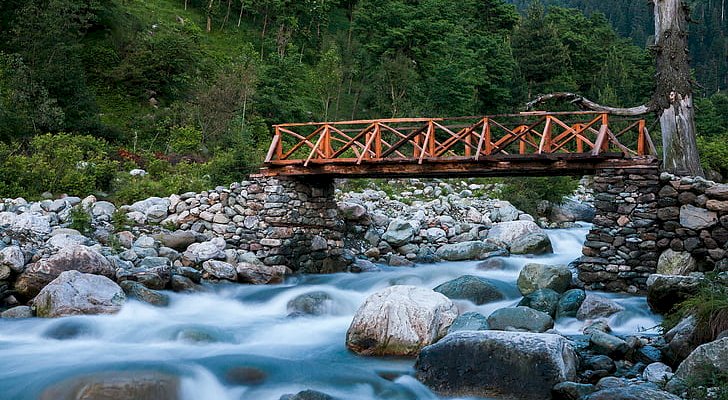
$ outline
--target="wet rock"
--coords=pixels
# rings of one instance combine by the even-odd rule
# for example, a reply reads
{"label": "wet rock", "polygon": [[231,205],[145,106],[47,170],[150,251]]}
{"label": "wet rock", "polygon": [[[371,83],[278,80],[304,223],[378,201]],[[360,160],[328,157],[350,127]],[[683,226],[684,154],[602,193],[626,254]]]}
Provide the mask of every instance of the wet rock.
{"label": "wet rock", "polygon": [[554,321],[548,314],[526,307],[507,307],[495,311],[486,319],[491,330],[512,330],[534,332],[540,333],[546,331],[554,327]]}
{"label": "wet rock", "polygon": [[517,284],[520,291],[523,295],[529,294],[539,289],[552,289],[559,293],[563,293],[568,288],[571,283],[572,275],[567,266],[557,266],[533,263],[530,263],[525,265],[519,274]]}
{"label": "wet rock", "polygon": [[115,278],[116,272],[111,263],[100,253],[92,248],[84,246],[75,246],[62,249],[57,253],[46,259],[42,259],[38,262],[27,265],[24,271],[18,278],[15,284],[15,288],[18,293],[24,297],[29,298],[34,297],[46,285],[59,276],[62,272],[66,271],[75,270],[84,273],[100,275],[110,278]]}
{"label": "wet rock", "polygon": [[170,284],[173,291],[178,292],[195,292],[200,291],[201,288],[196,284],[192,280],[185,276],[175,274],[172,275]]}
{"label": "wet rock", "polygon": [[590,334],[590,343],[595,352],[615,358],[619,358],[625,354],[629,348],[629,347],[625,341],[617,337],[604,332],[596,331]]}
{"label": "wet rock", "polygon": [[310,315],[315,316],[329,314],[333,312],[333,300],[328,293],[321,291],[316,291],[314,292],[304,293],[294,298],[287,303],[287,310],[290,314],[295,313],[305,315]]}
{"label": "wet rock", "polygon": [[414,262],[413,262],[409,260],[405,257],[397,254],[391,254],[388,259],[388,265],[395,267],[410,267],[414,266]]}
{"label": "wet rock", "polygon": [[146,303],[157,306],[167,306],[170,300],[168,295],[148,288],[137,282],[127,280],[121,282],[120,285],[128,297],[137,299]]}
{"label": "wet rock", "polygon": [[586,296],[578,310],[576,316],[580,320],[587,320],[611,316],[611,315],[624,310],[624,307],[612,300],[596,294],[590,293],[586,295]]}
{"label": "wet rock", "polygon": [[464,275],[452,280],[441,284],[434,288],[434,291],[442,294],[451,299],[459,299],[468,300],[477,305],[484,304],[503,299],[505,296],[500,292],[496,286],[484,278],[471,275]]}
{"label": "wet rock", "polygon": [[241,367],[233,367],[228,370],[225,375],[225,382],[235,385],[243,385],[250,386],[263,384],[269,375],[264,371],[254,367],[247,367],[243,366]]}
{"label": "wet rock", "polygon": [[0,313],[0,318],[13,319],[29,318],[33,317],[32,309],[28,306],[17,306],[12,308],[11,308]]}
{"label": "wet rock", "polygon": [[653,274],[647,279],[647,299],[648,303],[653,310],[660,313],[665,313],[671,310],[673,306],[697,294],[703,281],[703,278],[695,276],[665,275]]}
{"label": "wet rock", "polygon": [[109,314],[119,312],[126,298],[122,289],[113,281],[105,276],[86,274],[72,270],[62,272],[58,277],[41,290],[34,300],[34,308],[38,317],[58,317],[70,315],[93,314]]}
{"label": "wet rock", "polygon": [[467,241],[453,244],[446,244],[442,246],[436,251],[436,255],[441,259],[449,261],[472,260],[477,260],[487,258],[490,254],[504,249],[494,243],[487,241]]}
{"label": "wet rock", "polygon": [[519,237],[512,242],[509,249],[512,254],[544,254],[553,252],[552,244],[548,235],[542,232],[538,232],[536,233],[532,233]]}
{"label": "wet rock", "polygon": [[61,340],[77,339],[83,337],[92,337],[96,335],[94,327],[87,321],[70,318],[62,318],[50,326],[43,332],[42,336],[46,338]]}
{"label": "wet rock", "polygon": [[115,371],[113,372],[102,372],[69,379],[53,385],[42,393],[38,399],[43,400],[74,399],[123,400],[181,400],[181,386],[180,379],[176,376],[154,371]]}
{"label": "wet rock", "polygon": [[550,221],[557,222],[573,222],[580,221],[591,222],[594,218],[596,211],[594,207],[590,205],[570,199],[566,199],[562,204],[552,204],[548,216]]}
{"label": "wet rock", "polygon": [[555,315],[558,301],[560,297],[558,293],[551,289],[540,289],[527,295],[519,302],[518,306],[525,306],[545,313],[549,315],[553,318]]}
{"label": "wet rock", "polygon": [[279,400],[334,400],[334,398],[324,393],[312,390],[305,390],[295,394],[289,394],[281,396]]}
{"label": "wet rock", "polygon": [[370,295],[356,313],[347,333],[346,341],[347,347],[358,354],[367,355],[416,355],[421,348],[434,342],[443,337],[458,314],[457,309],[450,299],[441,294],[428,289],[413,286],[398,285],[389,287]]}
{"label": "wet rock", "polygon": [[586,358],[583,362],[586,368],[593,370],[603,370],[609,372],[613,372],[616,368],[614,361],[609,357],[605,355],[597,355]]}
{"label": "wet rock", "polygon": [[577,356],[568,340],[557,335],[492,331],[465,331],[453,333],[435,344],[424,348],[417,359],[415,366],[417,379],[443,396],[470,396],[528,400],[549,398],[553,386],[564,381],[574,381],[576,377]]}
{"label": "wet rock", "polygon": [[390,222],[386,232],[382,235],[382,239],[388,243],[393,247],[399,247],[409,242],[414,237],[415,229],[411,222],[400,219],[395,219]]}
{"label": "wet rock", "polygon": [[695,258],[688,252],[677,252],[671,249],[667,249],[659,256],[657,267],[657,274],[666,275],[687,275],[695,270],[697,264]]}
{"label": "wet rock", "polygon": [[375,265],[375,264],[368,260],[360,259],[355,259],[350,268],[350,272],[356,273],[369,272],[375,272],[380,271],[380,268]]}
{"label": "wet rock", "polygon": [[644,385],[609,388],[604,389],[585,397],[585,400],[681,400],[679,397],[667,392]]}
{"label": "wet rock", "polygon": [[474,330],[476,331],[485,330],[489,329],[486,317],[479,313],[475,312],[466,312],[466,313],[459,315],[453,322],[448,331],[448,335],[449,334],[460,331]]}
{"label": "wet rock", "polygon": [[576,317],[578,311],[586,297],[585,291],[581,289],[570,289],[563,293],[558,301],[556,313],[556,318],[569,317]]}

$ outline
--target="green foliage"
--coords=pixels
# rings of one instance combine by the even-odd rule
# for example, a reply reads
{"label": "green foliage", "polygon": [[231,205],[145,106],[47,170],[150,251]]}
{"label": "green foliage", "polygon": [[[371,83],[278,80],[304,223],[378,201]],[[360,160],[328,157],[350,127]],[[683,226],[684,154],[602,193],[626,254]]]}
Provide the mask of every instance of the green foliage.
{"label": "green foliage", "polygon": [[710,170],[718,172],[724,177],[728,176],[728,132],[721,134],[712,136],[698,135],[697,140],[698,148],[700,155],[701,164],[706,171]]}
{"label": "green foliage", "polygon": [[200,150],[202,143],[202,132],[194,127],[188,126],[184,126],[172,128],[169,146],[170,150],[175,153],[194,153]]}
{"label": "green foliage", "polygon": [[[114,211],[111,217],[111,223],[114,228],[114,231],[118,232],[127,229],[131,224],[131,220],[127,217],[126,213],[118,209]],[[113,234],[112,237],[117,238]]]}
{"label": "green foliage", "polygon": [[560,204],[563,200],[564,196],[570,195],[575,191],[578,186],[578,180],[570,177],[515,177],[502,180],[503,185],[500,191],[499,197],[510,202],[519,209],[531,215],[537,215],[537,206],[543,199],[553,203]]}
{"label": "green foliage", "polygon": [[74,229],[78,231],[82,234],[88,236],[93,232],[92,221],[92,217],[89,211],[81,206],[76,206],[70,210],[69,217],[70,223],[68,228]]}
{"label": "green foliage", "polygon": [[113,182],[113,199],[116,204],[128,204],[154,196],[168,196],[175,193],[181,193],[189,191],[202,191],[208,189],[212,186],[204,167],[184,161],[174,165],[164,160],[152,159],[147,167],[148,174],[144,176],[133,176],[126,172],[119,172]]}
{"label": "green foliage", "polygon": [[665,317],[662,327],[666,331],[672,328],[681,320],[690,315],[696,317],[696,328],[695,332],[697,340],[702,343],[712,341],[722,332],[728,328],[728,286],[726,286],[724,281],[718,279],[713,273],[707,275],[707,279],[703,281],[698,294],[676,305],[670,313]]}
{"label": "green foliage", "polygon": [[11,197],[22,196],[39,197],[41,193],[48,191],[58,194],[63,193],[82,196],[101,190],[108,190],[118,164],[109,158],[108,145],[105,141],[89,136],[60,133],[55,135],[47,134],[34,137],[30,142],[26,151],[22,151],[22,144],[14,143],[12,152],[10,146],[0,146],[0,153],[5,153],[0,166],[0,190],[0,197]]}

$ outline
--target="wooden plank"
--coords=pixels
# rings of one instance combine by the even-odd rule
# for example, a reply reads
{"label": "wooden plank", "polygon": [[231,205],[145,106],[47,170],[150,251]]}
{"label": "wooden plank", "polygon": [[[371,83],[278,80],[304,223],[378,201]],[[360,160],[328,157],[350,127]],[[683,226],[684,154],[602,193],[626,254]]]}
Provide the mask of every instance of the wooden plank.
{"label": "wooden plank", "polygon": [[277,153],[279,149],[280,137],[280,135],[276,134],[273,139],[270,146],[266,156],[265,161],[266,163],[272,161],[274,153]]}

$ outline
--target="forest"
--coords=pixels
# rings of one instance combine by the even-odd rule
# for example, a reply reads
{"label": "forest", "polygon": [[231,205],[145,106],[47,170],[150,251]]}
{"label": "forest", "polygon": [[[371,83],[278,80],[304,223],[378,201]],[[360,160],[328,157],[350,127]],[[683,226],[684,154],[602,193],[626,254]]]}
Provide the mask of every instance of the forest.
{"label": "forest", "polygon": [[[649,47],[653,21],[648,3],[623,0],[504,1],[500,0],[101,0],[0,0],[0,197],[96,194],[118,203],[229,184],[258,167],[268,145],[271,123],[390,117],[477,115],[520,111],[532,96],[553,91],[574,91],[603,104],[629,106],[641,104],[652,96],[655,63]],[[724,1],[690,1],[693,19],[689,34],[697,100],[698,141],[704,166],[714,180],[728,175],[728,144],[727,47]],[[142,168],[148,174],[132,176],[127,171]],[[551,109],[565,109],[563,104],[551,104]]]}

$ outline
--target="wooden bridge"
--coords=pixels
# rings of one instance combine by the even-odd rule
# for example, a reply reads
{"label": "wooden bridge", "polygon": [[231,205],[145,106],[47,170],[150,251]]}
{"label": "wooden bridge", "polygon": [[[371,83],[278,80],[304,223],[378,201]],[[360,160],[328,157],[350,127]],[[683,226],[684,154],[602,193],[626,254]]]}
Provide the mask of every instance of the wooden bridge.
{"label": "wooden bridge", "polygon": [[275,133],[261,172],[266,175],[349,177],[425,177],[547,175],[589,174],[603,168],[654,168],[658,163],[656,150],[647,130],[644,120],[618,117],[604,113],[584,112],[557,113],[534,112],[527,113],[473,117],[443,118],[405,118],[313,123],[293,123],[274,125]]}

